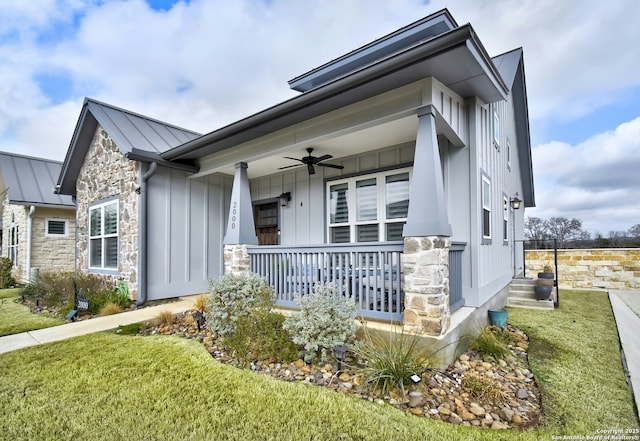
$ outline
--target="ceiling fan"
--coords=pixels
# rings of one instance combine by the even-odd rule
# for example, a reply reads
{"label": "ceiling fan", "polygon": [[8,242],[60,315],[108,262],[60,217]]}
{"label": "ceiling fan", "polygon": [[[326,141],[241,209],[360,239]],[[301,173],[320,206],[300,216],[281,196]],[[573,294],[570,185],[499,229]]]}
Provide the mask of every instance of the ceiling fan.
{"label": "ceiling fan", "polygon": [[[328,154],[318,157],[312,156],[313,148],[307,148],[308,156],[300,158],[286,157],[284,158],[298,161],[307,166],[307,170],[310,175],[315,174],[315,170],[314,166],[316,165],[324,167],[328,167],[337,169],[341,169],[345,168],[341,165],[322,163],[324,161],[329,159],[334,156]],[[279,170],[300,166],[300,164],[296,164],[288,166],[278,168],[281,169]]]}

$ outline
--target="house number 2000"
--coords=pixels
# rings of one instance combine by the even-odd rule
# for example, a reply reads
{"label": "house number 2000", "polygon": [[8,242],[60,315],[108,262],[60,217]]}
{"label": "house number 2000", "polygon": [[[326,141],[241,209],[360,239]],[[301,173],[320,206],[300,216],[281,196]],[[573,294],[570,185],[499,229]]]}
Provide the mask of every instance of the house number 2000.
{"label": "house number 2000", "polygon": [[235,229],[236,227],[236,221],[237,207],[237,203],[235,200],[233,203],[232,214],[232,216],[231,221],[232,221],[231,225],[232,229]]}

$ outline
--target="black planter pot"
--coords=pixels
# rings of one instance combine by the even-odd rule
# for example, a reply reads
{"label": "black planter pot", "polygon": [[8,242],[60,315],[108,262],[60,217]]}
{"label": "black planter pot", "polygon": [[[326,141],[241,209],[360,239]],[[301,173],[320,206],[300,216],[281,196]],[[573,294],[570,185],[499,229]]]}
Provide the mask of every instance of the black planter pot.
{"label": "black planter pot", "polygon": [[553,291],[553,286],[541,285],[534,285],[534,290],[536,297],[537,300],[547,300],[551,297],[552,289]]}
{"label": "black planter pot", "polygon": [[552,272],[539,272],[538,274],[538,278],[541,279],[554,279],[554,273]]}

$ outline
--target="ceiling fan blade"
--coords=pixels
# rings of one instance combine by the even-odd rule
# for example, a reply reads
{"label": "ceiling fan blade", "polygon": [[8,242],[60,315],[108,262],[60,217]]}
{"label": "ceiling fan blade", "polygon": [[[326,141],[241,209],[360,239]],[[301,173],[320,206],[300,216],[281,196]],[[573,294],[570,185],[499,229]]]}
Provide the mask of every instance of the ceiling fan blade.
{"label": "ceiling fan blade", "polygon": [[340,165],[330,164],[318,163],[320,164],[315,164],[319,166],[334,168],[337,169],[344,169],[344,166]]}
{"label": "ceiling fan blade", "polygon": [[288,157],[283,157],[286,159],[290,159],[296,161],[302,162],[302,160],[298,158]]}
{"label": "ceiling fan blade", "polygon": [[291,168],[295,167],[299,167],[303,164],[293,164],[295,165],[291,165],[278,168],[279,170]]}
{"label": "ceiling fan blade", "polygon": [[320,157],[316,158],[315,159],[315,163],[317,163],[323,161],[324,161],[333,157],[332,155],[326,154]]}
{"label": "ceiling fan blade", "polygon": [[308,173],[311,175],[315,174],[315,169],[313,165],[314,164],[307,164]]}

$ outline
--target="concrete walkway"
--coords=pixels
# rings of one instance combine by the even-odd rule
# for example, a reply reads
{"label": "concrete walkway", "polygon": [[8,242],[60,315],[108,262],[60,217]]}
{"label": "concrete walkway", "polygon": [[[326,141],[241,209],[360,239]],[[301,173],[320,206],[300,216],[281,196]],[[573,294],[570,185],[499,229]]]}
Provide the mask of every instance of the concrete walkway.
{"label": "concrete walkway", "polygon": [[609,295],[617,326],[623,353],[626,361],[627,374],[632,388],[636,404],[636,411],[640,410],[640,343],[638,339],[640,336],[640,292],[636,291],[610,291]]}
{"label": "concrete walkway", "polygon": [[196,296],[181,297],[177,302],[167,303],[155,306],[139,308],[135,310],[97,318],[69,323],[63,325],[0,337],[0,354],[23,348],[66,339],[87,334],[115,329],[122,325],[148,321],[154,319],[163,311],[170,311],[174,314],[178,314],[188,310],[192,309]]}

